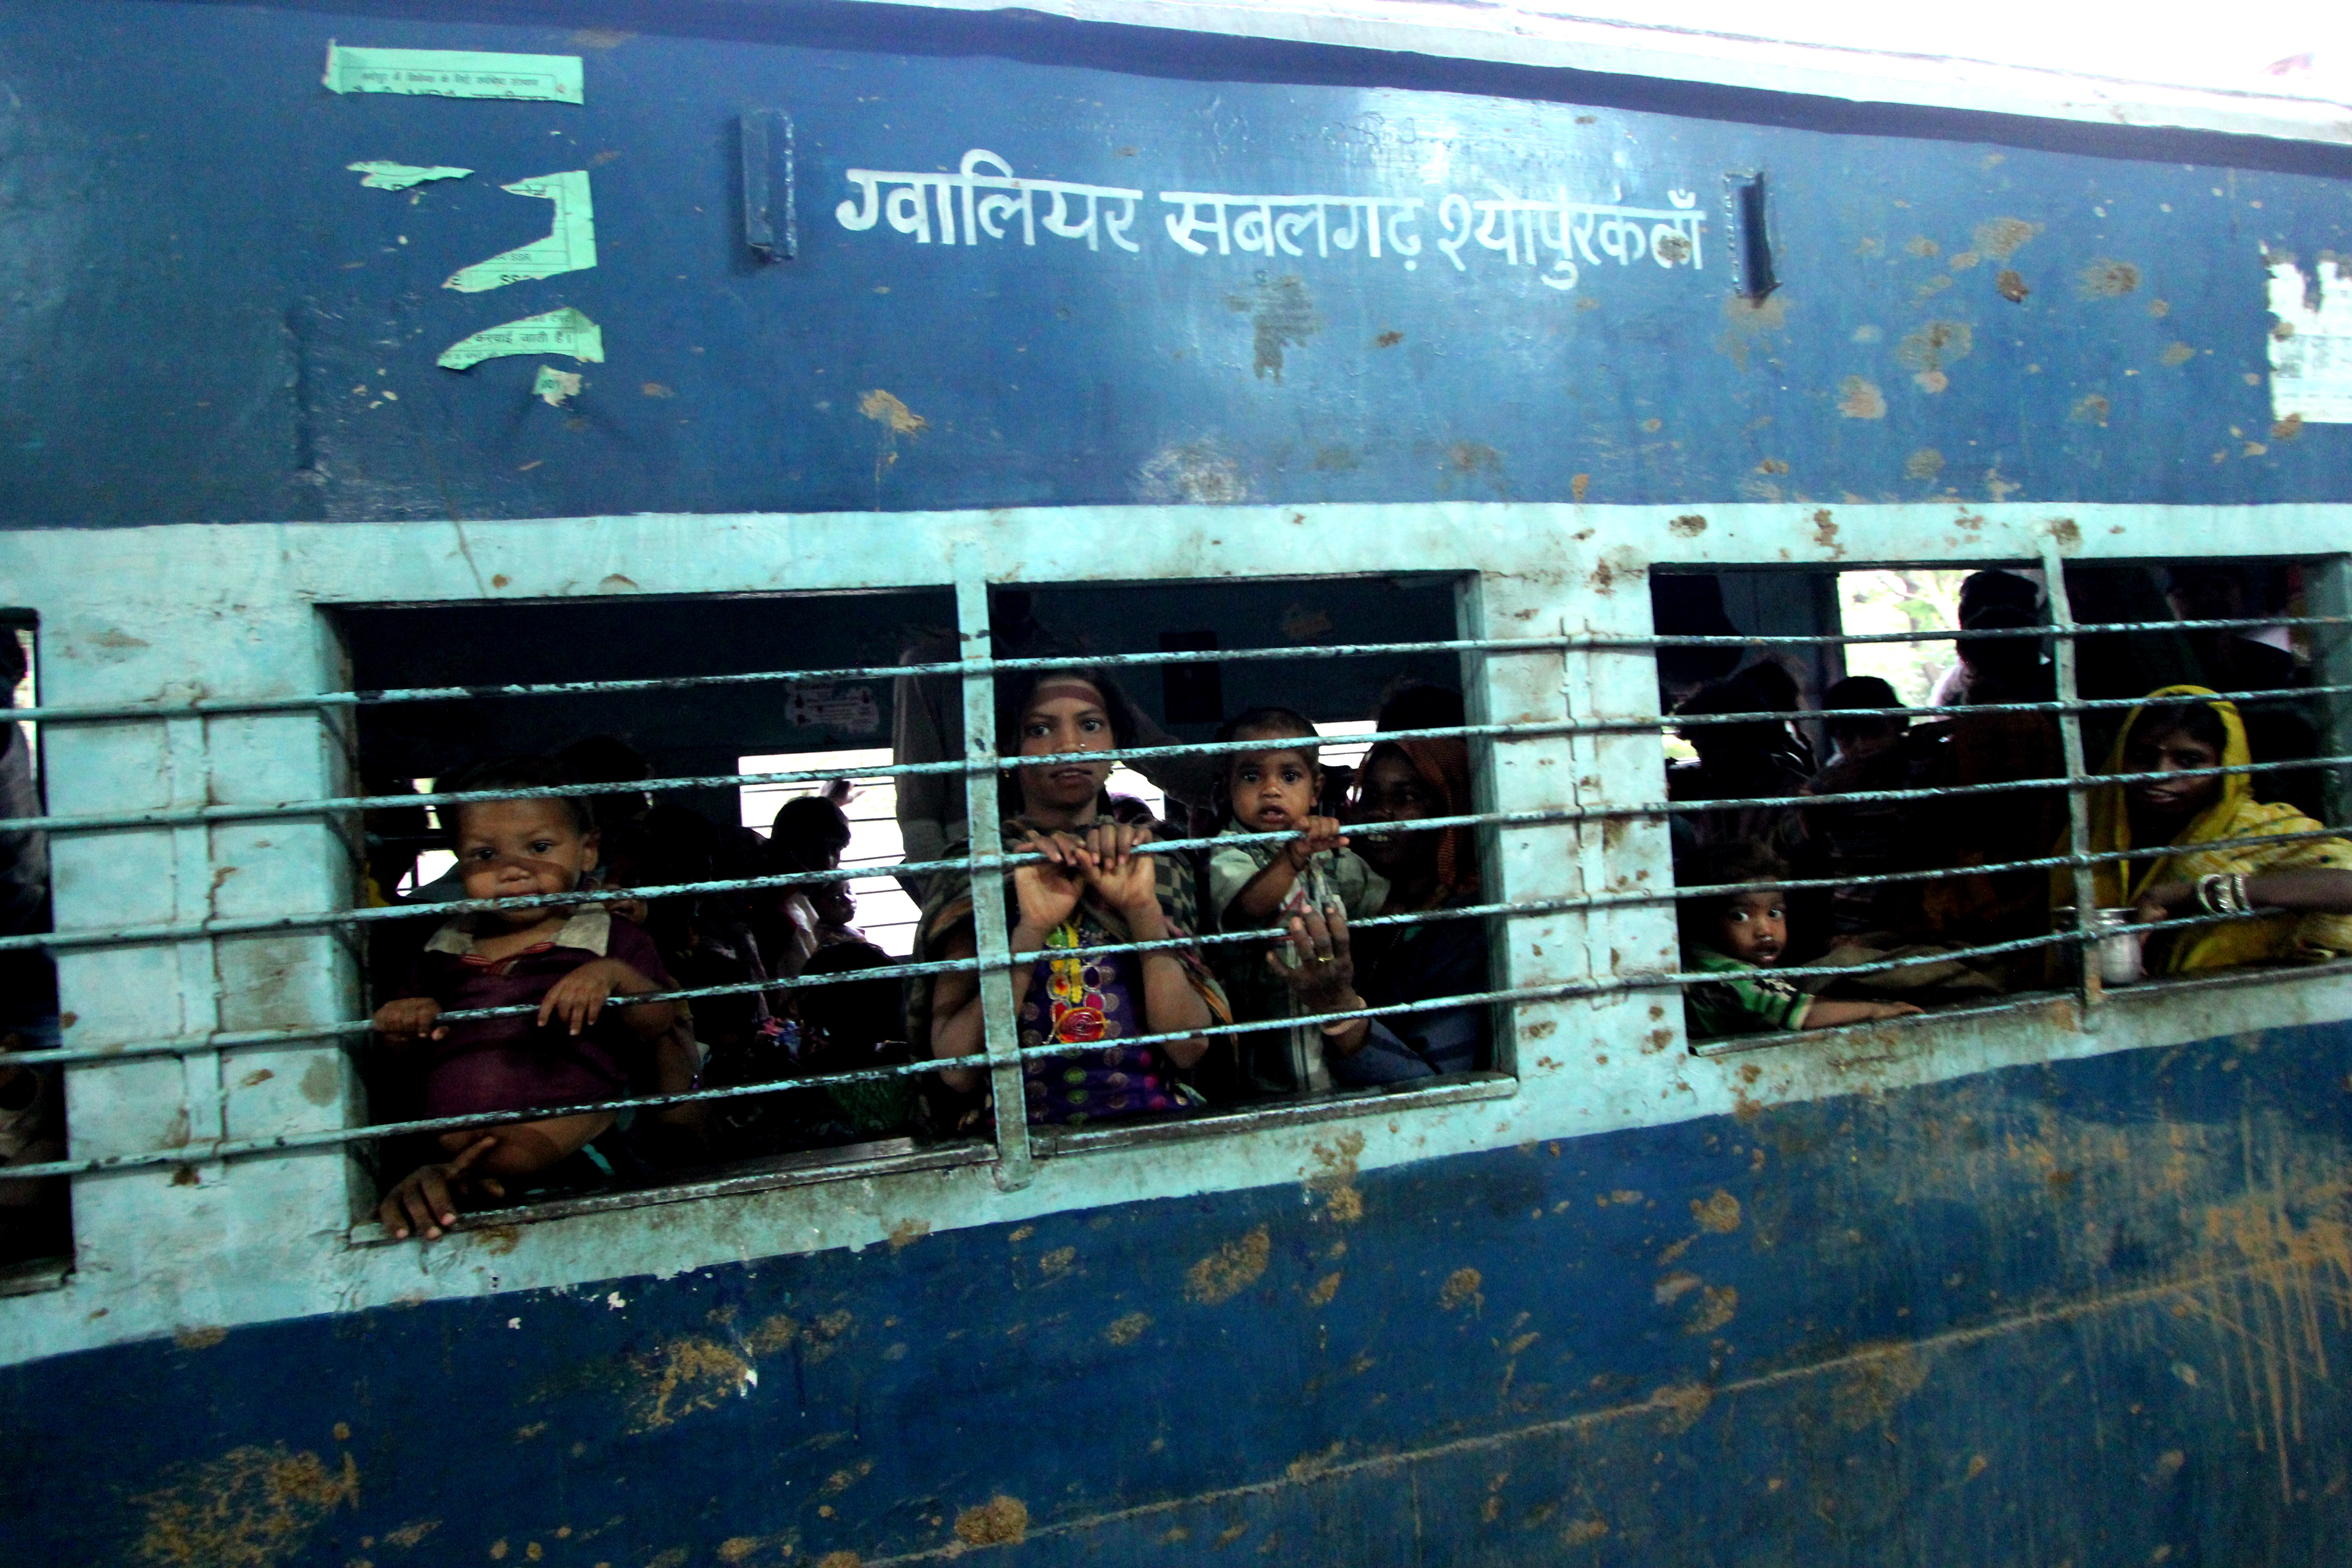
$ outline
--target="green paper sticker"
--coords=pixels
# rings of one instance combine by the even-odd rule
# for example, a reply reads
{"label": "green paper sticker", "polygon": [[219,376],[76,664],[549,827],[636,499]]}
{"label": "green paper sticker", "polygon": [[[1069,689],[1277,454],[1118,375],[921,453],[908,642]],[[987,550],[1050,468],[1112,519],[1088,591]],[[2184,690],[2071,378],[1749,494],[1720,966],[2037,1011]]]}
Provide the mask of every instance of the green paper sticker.
{"label": "green paper sticker", "polygon": [[583,65],[581,58],[443,50],[342,47],[331,41],[323,82],[330,90],[339,93],[360,92],[584,103]]}
{"label": "green paper sticker", "polygon": [[365,161],[346,164],[348,170],[363,174],[362,187],[393,191],[404,190],[423,183],[467,177],[474,172],[470,169],[446,166],[412,166],[386,161]]}
{"label": "green paper sticker", "polygon": [[580,394],[585,379],[579,374],[562,371],[543,363],[540,368],[531,393],[553,407],[561,407],[572,397]]}
{"label": "green paper sticker", "polygon": [[463,268],[447,279],[443,287],[465,292],[476,292],[595,267],[596,258],[589,174],[585,170],[534,177],[501,186],[506,192],[553,201],[555,212],[550,234],[542,239]]}
{"label": "green paper sticker", "polygon": [[567,307],[480,331],[459,341],[442,352],[436,363],[443,367],[462,372],[483,361],[498,357],[545,353],[567,354],[578,361],[603,363],[604,356],[600,328],[575,308]]}

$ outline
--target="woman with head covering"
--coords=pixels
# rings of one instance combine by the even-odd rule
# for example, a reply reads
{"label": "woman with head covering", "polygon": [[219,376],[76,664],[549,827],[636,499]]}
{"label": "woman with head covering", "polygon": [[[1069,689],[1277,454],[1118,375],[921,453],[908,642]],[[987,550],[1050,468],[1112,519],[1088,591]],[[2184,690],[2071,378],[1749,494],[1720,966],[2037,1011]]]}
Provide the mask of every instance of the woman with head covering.
{"label": "woman with head covering", "polygon": [[[1459,736],[1377,742],[1366,755],[1358,781],[1349,837],[1358,852],[1391,886],[1383,912],[1434,911],[1475,902],[1479,889],[1475,840],[1467,827],[1379,832],[1381,826],[1468,814],[1472,809],[1467,744]],[[1482,992],[1489,988],[1486,944],[1480,921],[1459,919],[1368,930],[1352,938],[1342,909],[1290,921],[1291,966],[1277,969],[1310,1016]],[[1475,1070],[1488,1064],[1488,1016],[1483,1004],[1325,1024],[1326,1058],[1335,1083],[1361,1087]],[[1394,701],[1385,706],[1377,722],[1381,731],[1455,726],[1464,722],[1460,699],[1445,692],[1444,703]]]}
{"label": "woman with head covering", "polygon": [[[1082,756],[1130,744],[1127,703],[1107,675],[1086,668],[1024,671],[999,680],[999,745],[1007,754],[1066,759],[1014,770],[1008,792],[1018,809],[1003,826],[1007,851],[1040,856],[1005,874],[1014,1004],[1023,1049],[1059,1045],[1089,1047],[1030,1058],[1023,1065],[1031,1121],[1072,1124],[1183,1110],[1197,1098],[1178,1078],[1207,1053],[1207,1036],[1132,1047],[1118,1043],[1129,1037],[1178,1033],[1231,1020],[1223,994],[1193,946],[1086,957],[1076,951],[1113,944],[1188,939],[1197,928],[1191,868],[1171,855],[1139,853],[1153,833],[1110,818],[1102,788],[1113,763]],[[917,978],[910,986],[909,1024],[918,1049],[939,1058],[976,1055],[985,1050],[983,1006],[977,973],[968,970]],[[971,875],[952,870],[930,879],[912,958],[919,963],[973,957],[978,952]],[[960,1068],[940,1073],[950,1088],[971,1094],[985,1084],[983,1070]]]}
{"label": "woman with head covering", "polygon": [[[2235,920],[2151,936],[2147,967],[2153,973],[2182,974],[2263,962],[2318,961],[2352,952],[2352,842],[2332,836],[2251,843],[2268,837],[2319,833],[2322,826],[2288,805],[2256,802],[2248,774],[2203,772],[2250,764],[2251,753],[2238,709],[2201,686],[2160,688],[2131,712],[2103,771],[2151,776],[2102,787],[2092,795],[2091,854],[2168,847],[2174,852],[2158,858],[2112,861],[2095,867],[2095,884],[2101,907],[2131,906],[2138,921],[2268,910],[2267,918]],[[2053,873],[2053,902],[2071,905],[2075,896],[2071,870]]]}

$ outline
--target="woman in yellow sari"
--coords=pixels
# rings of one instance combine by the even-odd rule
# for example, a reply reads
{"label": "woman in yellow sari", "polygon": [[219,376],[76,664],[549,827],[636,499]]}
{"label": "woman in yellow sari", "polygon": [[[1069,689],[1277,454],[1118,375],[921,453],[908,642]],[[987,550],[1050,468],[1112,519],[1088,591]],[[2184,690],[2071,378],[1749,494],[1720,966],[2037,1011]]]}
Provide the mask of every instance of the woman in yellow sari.
{"label": "woman in yellow sari", "polygon": [[[2137,847],[2172,847],[2176,852],[2161,858],[2103,862],[2094,869],[2097,903],[2104,908],[2131,907],[2138,922],[2262,910],[2277,911],[2267,918],[2229,921],[2151,936],[2147,965],[2151,973],[2183,974],[2259,963],[2315,962],[2352,953],[2352,843],[2336,837],[2292,838],[2283,842],[2240,842],[2273,836],[2318,833],[2323,826],[2288,805],[2256,802],[2249,774],[2199,772],[2252,763],[2246,732],[2237,708],[2201,686],[2160,688],[2132,710],[2106,760],[2104,772],[2158,775],[2098,788],[2091,796],[2090,853],[2107,854]],[[2073,872],[2062,869],[2053,875],[2053,904],[2074,902]]]}

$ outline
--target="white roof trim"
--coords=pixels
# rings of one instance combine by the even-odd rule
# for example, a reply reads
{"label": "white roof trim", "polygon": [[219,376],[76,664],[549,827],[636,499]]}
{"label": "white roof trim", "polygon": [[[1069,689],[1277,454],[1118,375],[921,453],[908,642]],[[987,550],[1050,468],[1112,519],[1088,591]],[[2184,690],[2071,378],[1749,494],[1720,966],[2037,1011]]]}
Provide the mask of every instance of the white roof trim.
{"label": "white roof trim", "polygon": [[974,12],[1014,9],[1077,20],[1685,81],[1874,103],[1914,105],[2118,126],[2174,128],[2352,146],[2352,106],[2315,98],[2133,80],[2021,65],[1776,40],[1668,26],[1546,15],[1503,4],[1465,4],[1461,0],[1034,0],[1014,8],[986,0],[861,0]]}

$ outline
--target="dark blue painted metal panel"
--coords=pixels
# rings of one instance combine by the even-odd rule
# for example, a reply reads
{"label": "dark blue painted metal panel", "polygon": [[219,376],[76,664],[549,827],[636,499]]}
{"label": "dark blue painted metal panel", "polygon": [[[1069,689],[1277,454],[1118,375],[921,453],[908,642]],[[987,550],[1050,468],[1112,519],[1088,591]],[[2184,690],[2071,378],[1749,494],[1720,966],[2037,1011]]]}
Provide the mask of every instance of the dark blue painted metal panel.
{"label": "dark blue painted metal panel", "polygon": [[[2347,499],[2341,428],[2270,442],[2262,250],[2352,252],[2352,208],[2340,178],[1886,135],[1870,136],[1438,91],[1193,79],[1007,59],[814,47],[804,13],[733,12],[732,35],[572,38],[566,28],[162,4],[19,4],[0,20],[9,290],[0,417],[0,507],[14,524],[947,507],[1139,500],[1966,499],[2216,501]],[[835,222],[846,169],[952,170],[969,148],[992,149],[1021,174],[1142,189],[1134,254],[1064,238],[948,247]],[[1709,215],[1705,270],[1602,261],[1564,292],[1473,242],[1459,271],[1436,249],[1442,200],[1497,190],[1659,207],[1683,189]],[[1417,260],[1186,255],[1162,228],[1161,190],[1421,196]],[[329,36],[349,44],[585,53],[586,107],[329,94],[318,83]],[[439,287],[454,268],[544,233],[548,209],[498,184],[571,167],[591,170],[602,264],[595,270],[470,295]],[[533,400],[531,359],[438,371],[437,351],[476,329],[569,304],[604,325],[610,357],[568,409]],[[801,256],[772,267],[752,261],[738,229],[735,120],[746,108],[789,111],[798,134]],[[1760,312],[1728,303],[1721,176],[1759,167],[1769,174],[1780,290]],[[474,167],[473,179],[402,193],[363,190],[344,164],[375,157]],[[927,423],[906,435],[859,411],[879,387]],[[2004,217],[2039,227],[2005,262],[1977,236]],[[1998,287],[2006,268],[2032,291],[2012,303]]]}
{"label": "dark blue painted metal panel", "polygon": [[1222,1547],[1285,1563],[2324,1563],[2352,1529],[2352,1410],[2344,1399],[2352,1032],[2339,1026],[2213,1042],[1354,1175],[1340,1126],[1318,1184],[1103,1211],[699,1274],[237,1330],[217,1342],[95,1352],[0,1372],[5,1561],[315,1563],[520,1561],[613,1564],[871,1561],[1027,1534],[1024,1563],[1200,1561]]}

